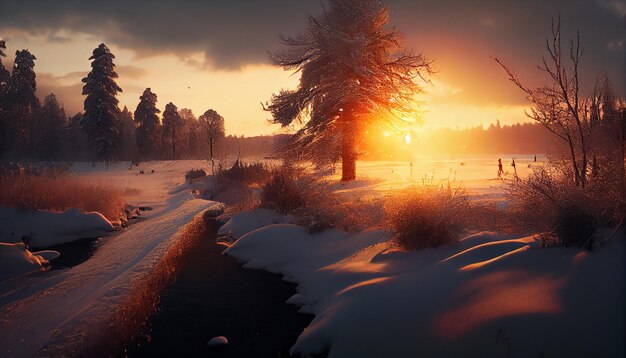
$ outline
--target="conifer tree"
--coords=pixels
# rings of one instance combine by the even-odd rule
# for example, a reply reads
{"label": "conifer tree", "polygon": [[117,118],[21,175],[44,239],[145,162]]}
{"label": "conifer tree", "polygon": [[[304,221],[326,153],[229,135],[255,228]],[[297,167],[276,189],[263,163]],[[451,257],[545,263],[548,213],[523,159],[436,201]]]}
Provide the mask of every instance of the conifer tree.
{"label": "conifer tree", "polygon": [[44,98],[43,104],[41,108],[34,134],[35,152],[37,158],[46,159],[56,159],[59,154],[62,142],[62,132],[66,122],[66,117],[65,110],[58,102],[56,97],[53,93]]}
{"label": "conifer tree", "polygon": [[296,147],[314,157],[323,151],[335,150],[328,143],[340,148],[342,160],[342,180],[354,180],[356,175],[357,144],[361,135],[374,120],[378,120],[377,126],[402,127],[415,118],[414,95],[422,90],[415,81],[431,72],[429,64],[422,55],[414,55],[404,49],[398,32],[388,28],[389,10],[379,0],[330,0],[321,15],[316,17],[310,16],[306,31],[293,37],[281,37],[285,50],[272,56],[273,63],[285,69],[302,73],[297,90],[283,91],[275,95],[266,109],[272,113],[275,122],[287,126],[298,120],[305,123],[296,136]]}
{"label": "conifer tree", "polygon": [[134,118],[137,125],[136,136],[138,149],[143,158],[155,158],[159,152],[159,137],[160,123],[158,115],[161,111],[156,108],[157,95],[152,92],[150,88],[147,88],[140,97],[140,101],[134,114]]}
{"label": "conifer tree", "polygon": [[98,159],[107,161],[111,159],[113,149],[120,141],[120,132],[118,120],[119,110],[118,106],[117,93],[123,91],[114,80],[119,77],[115,71],[114,56],[103,42],[94,50],[90,58],[92,70],[82,81],[84,85],[82,94],[87,96],[84,103],[84,112],[82,120],[82,127],[87,135],[91,147],[96,151]]}
{"label": "conifer tree", "polygon": [[9,88],[10,73],[5,67],[2,62],[2,57],[6,57],[5,51],[6,47],[6,44],[4,40],[0,40],[0,154],[2,154],[5,148],[7,125],[7,96]]}
{"label": "conifer tree", "polygon": [[34,69],[36,57],[27,50],[17,50],[9,85],[8,97],[8,106],[10,121],[9,125],[10,131],[10,135],[16,139],[14,149],[17,155],[24,156],[29,156],[33,154],[33,135],[36,115],[40,107],[40,103],[35,93],[36,89],[36,75]]}
{"label": "conifer tree", "polygon": [[134,120],[132,114],[125,105],[119,116],[118,121],[120,125],[120,130],[121,144],[119,149],[120,157],[125,159],[136,160],[137,148],[136,132],[136,128]]}
{"label": "conifer tree", "polygon": [[200,123],[202,123],[209,146],[209,151],[210,159],[213,159],[213,147],[216,141],[225,137],[224,118],[220,115],[213,109],[208,109],[199,119]]}
{"label": "conifer tree", "polygon": [[177,143],[180,141],[183,124],[183,121],[180,115],[179,115],[177,107],[171,102],[167,104],[163,113],[163,141],[162,141],[164,148],[166,144],[171,144],[171,152],[172,160],[176,160],[177,148]]}

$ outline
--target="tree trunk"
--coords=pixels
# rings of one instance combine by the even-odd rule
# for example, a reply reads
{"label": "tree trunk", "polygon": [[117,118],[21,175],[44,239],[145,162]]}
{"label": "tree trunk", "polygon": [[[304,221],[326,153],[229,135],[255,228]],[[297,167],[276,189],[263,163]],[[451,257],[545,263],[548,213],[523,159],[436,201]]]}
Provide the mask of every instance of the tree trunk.
{"label": "tree trunk", "polygon": [[342,149],[341,147],[342,155],[342,176],[341,181],[351,181],[356,179],[356,161],[355,134],[350,123],[347,122],[342,125]]}
{"label": "tree trunk", "polygon": [[213,139],[211,139],[209,140],[210,152],[210,159],[213,159]]}

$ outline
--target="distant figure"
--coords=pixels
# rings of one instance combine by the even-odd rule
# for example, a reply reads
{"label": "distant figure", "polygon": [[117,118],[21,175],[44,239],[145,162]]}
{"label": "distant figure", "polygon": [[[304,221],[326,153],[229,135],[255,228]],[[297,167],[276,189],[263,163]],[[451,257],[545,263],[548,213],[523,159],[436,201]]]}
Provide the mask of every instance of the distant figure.
{"label": "distant figure", "polygon": [[516,179],[517,177],[517,173],[515,160],[513,158],[512,161],[511,166],[512,166],[514,170],[514,175]]}
{"label": "distant figure", "polygon": [[502,164],[501,159],[500,157],[498,160],[498,178],[501,178],[504,173]]}
{"label": "distant figure", "polygon": [[139,173],[140,174],[145,174],[143,169],[141,169]]}
{"label": "distant figure", "polygon": [[154,174],[155,172],[155,171],[153,168],[151,171],[151,174]]}
{"label": "distant figure", "polygon": [[538,156],[534,155],[534,162],[537,162],[537,157]]}

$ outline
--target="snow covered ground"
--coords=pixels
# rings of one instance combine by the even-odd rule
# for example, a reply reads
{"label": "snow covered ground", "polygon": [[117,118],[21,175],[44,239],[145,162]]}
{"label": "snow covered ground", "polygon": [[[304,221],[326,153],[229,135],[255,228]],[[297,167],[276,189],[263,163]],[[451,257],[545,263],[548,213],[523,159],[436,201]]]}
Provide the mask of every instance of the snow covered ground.
{"label": "snow covered ground", "polygon": [[[405,253],[394,248],[386,232],[373,230],[352,234],[334,230],[312,235],[299,225],[273,224],[248,232],[225,251],[248,267],[282,274],[289,281],[298,283],[298,293],[287,302],[301,306],[302,311],[316,314],[315,320],[303,331],[291,352],[307,356],[326,352],[331,357],[444,357],[451,356],[586,357],[593,356],[620,357],[624,355],[624,236],[591,253],[575,248],[540,248],[536,236],[514,238],[492,233],[481,233],[466,237],[456,245]],[[255,216],[253,212],[233,217],[230,230],[255,227],[252,220],[240,220]],[[267,213],[260,211],[256,223],[267,219]]]}
{"label": "snow covered ground", "polygon": [[[558,355],[625,352],[617,339],[625,332],[621,324],[623,295],[622,283],[623,243],[615,243],[592,254],[573,249],[537,249],[534,238],[513,238],[487,233],[469,237],[456,246],[408,253],[393,250],[387,233],[371,230],[351,235],[334,229],[310,236],[302,227],[289,224],[291,219],[266,210],[236,215],[219,232],[240,239],[226,252],[251,267],[281,273],[289,280],[299,283],[299,293],[288,301],[317,316],[294,346],[294,352],[306,354],[329,350],[332,357],[357,356],[414,356],[415,352],[438,356],[460,353],[530,355],[542,353]],[[26,271],[34,273],[0,282],[0,356],[32,356],[47,346],[72,346],[80,343],[85,331],[95,329],[128,292],[133,280],[150,271],[176,239],[176,233],[196,215],[207,208],[220,211],[221,204],[196,198],[191,191],[198,185],[184,183],[184,173],[190,169],[211,167],[206,161],[142,162],[138,167],[116,162],[107,170],[101,164],[79,163],[72,165],[73,174],[113,185],[123,190],[127,203],[148,209],[139,223],[105,238],[92,258],[74,268],[62,271],[40,272],[44,264],[17,247],[5,248],[28,265]],[[337,183],[333,189],[353,196],[374,195],[415,182],[449,180],[464,187],[475,197],[499,198],[502,181],[496,178],[498,156],[415,159],[414,163],[358,162],[359,179],[352,183]],[[515,156],[519,175],[524,176],[536,164],[528,157]],[[501,156],[511,179],[510,156]],[[591,333],[581,324],[593,324],[595,328]],[[598,272],[617,272],[597,279]],[[594,341],[585,344],[585,337]]]}
{"label": "snow covered ground", "polygon": [[[118,163],[105,170],[102,166],[93,168],[90,164],[76,164],[72,169],[76,174],[118,185],[125,190],[126,200],[130,203],[153,208],[140,222],[104,239],[93,257],[79,265],[67,270],[37,273],[33,275],[22,276],[0,282],[0,356],[33,356],[43,348],[52,345],[75,346],[81,342],[84,332],[96,329],[124,298],[130,290],[133,281],[151,270],[177,239],[176,234],[196,215],[206,209],[220,211],[223,204],[198,199],[184,185],[184,173],[190,169],[204,164],[199,162],[157,162],[145,164],[144,174],[138,174],[139,170],[127,163]],[[21,252],[22,257],[26,255],[29,262],[38,261],[37,256],[31,257]],[[16,256],[19,248],[15,246],[10,255]],[[2,255],[10,250],[0,250]],[[169,194],[175,188],[175,193]]]}

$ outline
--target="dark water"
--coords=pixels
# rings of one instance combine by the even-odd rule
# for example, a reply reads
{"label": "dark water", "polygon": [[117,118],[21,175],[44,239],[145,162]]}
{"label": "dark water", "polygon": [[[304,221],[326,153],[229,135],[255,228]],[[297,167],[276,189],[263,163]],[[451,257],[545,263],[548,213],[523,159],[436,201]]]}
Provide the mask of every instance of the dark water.
{"label": "dark water", "polygon": [[[52,270],[72,268],[86,261],[93,256],[98,246],[99,238],[85,238],[70,243],[55,245],[45,249],[46,250],[53,250],[59,252],[60,256],[50,261],[51,267]],[[37,248],[32,250],[37,251]]]}
{"label": "dark water", "polygon": [[[234,259],[220,254],[224,247],[215,243],[215,228],[212,236],[202,240],[198,247],[183,261],[179,276],[162,292],[160,306],[149,322],[149,337],[137,346],[132,347],[125,353],[132,357],[197,357],[289,357],[289,350],[301,332],[312,320],[313,316],[297,313],[297,307],[283,303],[296,292],[295,285],[283,281],[280,276],[257,270],[243,269]],[[214,350],[207,347],[208,340],[216,336],[226,336],[231,344],[220,350]]]}

